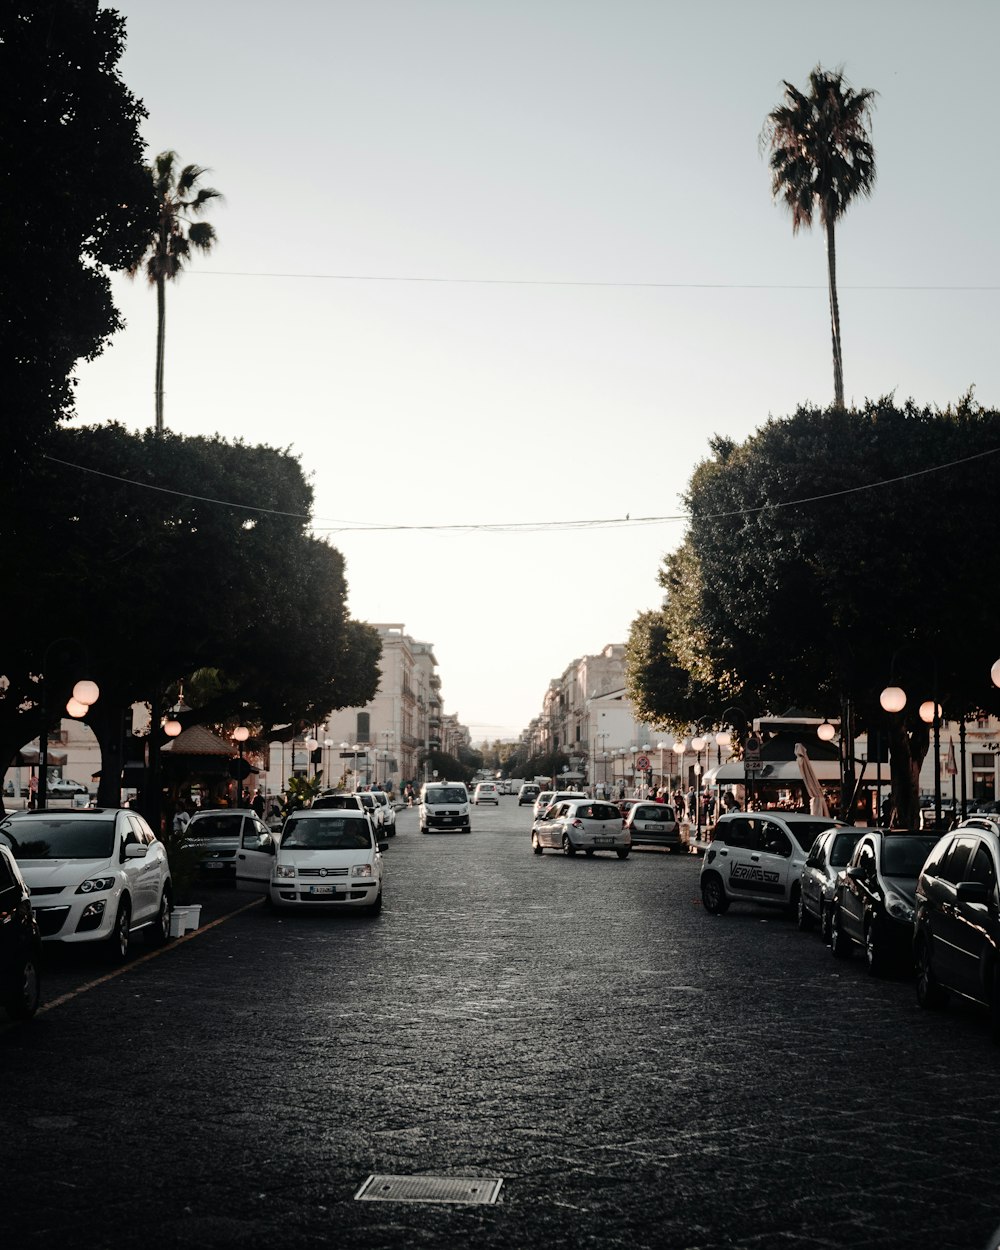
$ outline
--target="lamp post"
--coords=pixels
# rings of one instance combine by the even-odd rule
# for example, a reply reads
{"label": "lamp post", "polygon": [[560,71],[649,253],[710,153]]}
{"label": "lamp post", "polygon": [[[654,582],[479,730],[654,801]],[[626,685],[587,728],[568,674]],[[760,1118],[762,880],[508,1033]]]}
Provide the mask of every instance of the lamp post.
{"label": "lamp post", "polygon": [[318,740],[314,735],[304,739],[304,746],[309,755],[309,762],[313,764],[313,781],[316,781],[318,773],[321,772],[321,765],[317,769],[317,763],[314,759],[314,753],[318,750],[320,745]]}
{"label": "lamp post", "polygon": [[703,767],[701,761],[701,755],[707,745],[707,738],[700,735],[692,739],[691,746],[696,754],[696,761],[694,767],[694,771],[696,779],[696,838],[700,840],[702,803],[701,780],[703,773]]}
{"label": "lamp post", "polygon": [[684,789],[684,758],[686,754],[687,746],[687,740],[682,738],[674,741],[673,748],[673,752],[677,755],[679,786],[680,791],[683,793]]}
{"label": "lamp post", "polygon": [[[37,809],[44,809],[47,803],[48,733],[49,658],[53,648],[60,644],[68,643],[82,651],[86,659],[86,649],[78,639],[67,636],[55,639],[47,645],[43,654],[40,707],[41,717],[38,785],[36,797]],[[72,717],[79,718],[85,715],[90,706],[98,700],[100,692],[98,685],[92,680],[84,679],[76,682],[66,708],[67,713]]]}
{"label": "lamp post", "polygon": [[284,741],[276,739],[270,742],[269,747],[272,754],[276,750],[280,752],[279,780],[280,786],[280,791],[283,792],[285,787],[284,758]]}
{"label": "lamp post", "polygon": [[238,773],[236,780],[236,790],[234,808],[239,808],[241,804],[242,794],[244,754],[244,744],[249,736],[249,729],[245,726],[240,725],[235,728],[232,735],[233,740],[237,743],[239,756]]}

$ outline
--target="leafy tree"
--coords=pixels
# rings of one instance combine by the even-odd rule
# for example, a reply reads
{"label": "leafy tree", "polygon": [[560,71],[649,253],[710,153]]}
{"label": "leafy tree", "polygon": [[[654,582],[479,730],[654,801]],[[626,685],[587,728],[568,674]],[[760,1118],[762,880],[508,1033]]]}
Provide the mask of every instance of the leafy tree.
{"label": "leafy tree", "polygon": [[157,155],[150,171],[157,207],[157,214],[141,252],[137,252],[128,268],[129,275],[134,277],[142,268],[150,285],[155,287],[157,298],[157,331],[155,387],[155,428],[157,435],[163,432],[163,388],[165,332],[165,284],[177,278],[190,257],[192,247],[208,254],[216,242],[216,231],[209,222],[191,220],[202,215],[213,200],[222,198],[217,190],[196,185],[207,170],[192,163],[178,169],[179,159],[176,152],[168,150]]}
{"label": "leafy tree", "polygon": [[[980,408],[969,395],[943,413],[883,398],[853,412],[804,408],[786,420],[772,420],[740,446],[717,439],[713,457],[696,468],[686,498],[692,517],[684,545],[667,560],[661,578],[668,591],[665,609],[633,624],[627,676],[649,718],[682,726],[736,702],[749,712],[779,712],[790,705],[849,713],[850,727],[886,730],[891,745],[893,793],[899,824],[916,821],[916,778],[928,747],[928,728],[916,715],[920,703],[937,695],[947,717],[1000,708],[989,674],[997,649],[992,597],[982,591],[1000,579],[1000,554],[990,544],[971,541],[982,492],[1000,443],[1000,414]],[[885,718],[877,700],[887,684],[900,684],[911,696],[903,715]]]}
{"label": "leafy tree", "polygon": [[464,763],[456,757],[437,749],[419,752],[417,761],[422,771],[426,765],[427,772],[432,775],[435,770],[438,775],[438,780],[463,781],[466,785],[470,785],[475,775],[476,769]]}
{"label": "leafy tree", "polygon": [[868,89],[854,91],[847,83],[841,70],[830,72],[818,65],[810,74],[808,95],[785,80],[785,103],[769,112],[760,139],[769,149],[773,196],[782,199],[792,214],[793,235],[802,226],[810,227],[816,212],[826,233],[829,295],[833,351],[835,406],[844,407],[843,363],[836,279],[835,225],[857,196],[870,196],[876,179],[874,150],[868,130],[876,92]]}
{"label": "leafy tree", "polygon": [[[32,587],[21,612],[11,614],[0,649],[0,670],[8,684],[0,692],[0,762],[5,768],[16,751],[41,729],[39,674],[46,670],[48,708],[55,715],[79,676],[96,678],[102,693],[85,718],[100,742],[103,758],[101,802],[116,801],[124,709],[137,700],[153,702],[179,678],[206,667],[217,669],[214,696],[180,718],[183,725],[247,718],[267,731],[275,724],[316,722],[335,708],[366,703],[378,689],[380,641],[374,628],[348,618],[342,555],[305,531],[313,494],[296,459],[272,448],[229,444],[220,438],[138,435],[113,426],[59,432],[54,448],[60,455],[45,463],[43,487],[32,501],[30,519],[42,539],[33,564],[17,551],[10,556],[15,584]],[[54,636],[71,633],[76,644],[65,657],[45,654]],[[265,513],[211,501],[228,498],[250,500]]]}
{"label": "leafy tree", "polygon": [[[108,269],[125,269],[155,215],[155,205],[144,165],[140,124],[147,112],[120,79],[117,66],[124,48],[125,22],[117,12],[77,0],[8,0],[0,9],[0,226],[0,270],[3,274],[5,315],[0,321],[0,369],[3,375],[5,419],[0,427],[0,445],[9,495],[12,477],[28,472],[33,463],[29,455],[73,409],[72,373],[79,359],[94,359],[123,322],[112,301]],[[19,508],[12,507],[3,533],[10,544],[31,539],[19,526]]]}

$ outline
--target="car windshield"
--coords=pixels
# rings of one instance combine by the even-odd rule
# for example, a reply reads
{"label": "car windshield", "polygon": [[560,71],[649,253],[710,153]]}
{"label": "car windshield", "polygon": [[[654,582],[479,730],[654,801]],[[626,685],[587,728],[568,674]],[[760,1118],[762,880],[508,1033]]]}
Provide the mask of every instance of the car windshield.
{"label": "car windshield", "polygon": [[860,830],[839,833],[834,837],[829,856],[829,863],[831,867],[841,868],[847,866],[860,835]]}
{"label": "car windshield", "polygon": [[211,837],[218,836],[239,837],[243,818],[242,814],[230,813],[220,813],[203,816],[197,816],[192,820],[188,832],[190,837]]}
{"label": "car windshield", "polygon": [[467,799],[464,791],[456,787],[436,787],[426,791],[426,803],[464,803]]}
{"label": "car windshield", "polygon": [[290,819],[286,824],[281,840],[281,849],[345,850],[352,849],[370,849],[371,841],[366,822],[362,817],[331,816],[318,819]]}
{"label": "car windshield", "polygon": [[109,859],[114,849],[115,822],[114,815],[100,817],[64,818],[47,816],[43,819],[8,821],[0,826],[0,835],[18,860],[71,859]]}
{"label": "car windshield", "polygon": [[929,854],[940,838],[939,834],[890,836],[884,839],[882,859],[882,874],[888,877],[917,878]]}

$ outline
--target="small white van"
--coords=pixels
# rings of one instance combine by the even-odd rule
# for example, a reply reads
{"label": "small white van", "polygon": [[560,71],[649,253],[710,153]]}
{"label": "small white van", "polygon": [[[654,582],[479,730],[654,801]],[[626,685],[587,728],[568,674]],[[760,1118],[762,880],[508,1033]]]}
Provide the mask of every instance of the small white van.
{"label": "small white van", "polygon": [[455,830],[461,832],[471,832],[470,817],[470,803],[468,791],[463,782],[424,782],[421,789],[419,803],[419,829],[425,835],[433,830]]}

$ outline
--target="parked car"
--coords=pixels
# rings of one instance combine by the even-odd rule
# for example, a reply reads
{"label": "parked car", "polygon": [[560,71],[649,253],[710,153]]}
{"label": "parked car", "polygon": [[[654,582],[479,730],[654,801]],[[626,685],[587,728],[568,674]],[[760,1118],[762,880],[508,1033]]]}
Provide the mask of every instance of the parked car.
{"label": "parked car", "polygon": [[312,800],[311,810],[347,810],[368,812],[358,793],[341,792],[334,792],[322,793]]}
{"label": "parked car", "polygon": [[554,795],[554,791],[543,790],[538,792],[534,801],[532,812],[533,821],[538,819],[538,818],[550,804]]}
{"label": "parked car", "polygon": [[232,885],[235,881],[236,853],[244,827],[248,825],[267,832],[269,826],[251,809],[226,809],[203,809],[193,813],[184,833],[184,845],[197,854],[198,875],[203,880]]}
{"label": "parked car", "polygon": [[678,821],[672,806],[656,802],[640,801],[633,804],[624,816],[625,826],[629,830],[632,847],[644,845],[665,847],[673,853],[686,853],[688,849],[688,840]]}
{"label": "parked car", "polygon": [[797,910],[801,871],[816,836],[829,828],[844,825],[835,819],[795,813],[749,811],[721,815],[710,833],[710,845],[702,860],[700,883],[703,905],[710,914],[724,914],[734,900],[779,904],[795,914]]}
{"label": "parked car", "polygon": [[541,788],[537,784],[531,783],[523,783],[518,790],[518,805],[533,804],[537,798]]}
{"label": "parked car", "polygon": [[306,809],[290,813],[279,836],[245,827],[237,854],[237,889],[264,894],[274,907],[334,907],[373,914],[380,911],[383,903],[383,852],[388,845],[385,837],[376,837],[364,813],[347,810]]}
{"label": "parked car", "polygon": [[492,803],[499,806],[499,788],[495,783],[485,782],[481,782],[476,785],[472,800],[473,804],[478,805],[481,803]]}
{"label": "parked car", "polygon": [[122,962],[127,955],[132,934],[141,931],[156,945],[169,939],[172,886],[165,848],[138,812],[113,808],[28,811],[11,813],[0,824],[0,840],[11,849],[32,897],[32,903],[43,940],[70,943],[101,943],[111,961]]}
{"label": "parked car", "polygon": [[830,933],[832,953],[838,958],[848,958],[856,945],[864,950],[867,969],[873,975],[883,975],[912,966],[913,932],[916,883],[922,867],[939,838],[939,834],[915,831],[868,829],[860,838],[848,864],[838,877]]}
{"label": "parked car", "polygon": [[12,1019],[25,1020],[34,1015],[40,1002],[41,984],[41,941],[39,929],[31,905],[30,893],[11,850],[6,845],[0,845],[0,1003]]}
{"label": "parked car", "polygon": [[69,798],[77,794],[89,795],[88,787],[74,780],[65,778],[57,778],[48,782],[47,789],[48,796],[52,798]]}
{"label": "parked car", "polygon": [[620,859],[627,858],[631,847],[630,834],[617,808],[610,802],[595,800],[578,795],[570,799],[562,798],[554,802],[532,825],[531,842],[534,853],[540,856],[545,848],[561,850],[569,857],[582,850],[589,857],[599,850],[614,850]]}
{"label": "parked car", "polygon": [[381,810],[382,827],[387,837],[394,837],[396,832],[396,812],[388,794],[384,791],[374,790],[369,792]]}
{"label": "parked car", "polygon": [[375,798],[371,791],[358,791],[357,796],[372,821],[376,837],[380,837],[384,826],[383,807]]}
{"label": "parked car", "polygon": [[800,874],[800,890],[798,898],[797,921],[799,929],[808,930],[818,923],[824,941],[829,944],[833,906],[839,874],[848,864],[863,830],[850,827],[833,827],[819,834],[813,844]]}
{"label": "parked car", "polygon": [[453,783],[425,783],[421,789],[418,815],[420,833],[427,834],[433,830],[453,830],[467,833],[471,832],[469,796],[464,785]]}
{"label": "parked car", "polygon": [[938,840],[922,867],[916,888],[913,946],[917,978],[917,998],[921,1006],[930,1010],[945,1006],[951,992],[989,1007],[993,1040],[1000,1044],[1000,899],[997,892],[1000,875],[1000,824],[981,818],[970,818]]}

